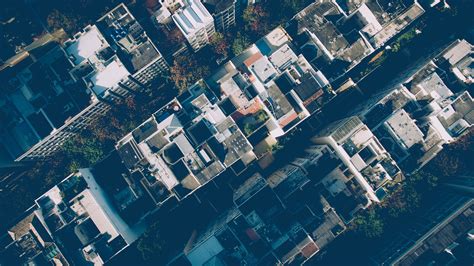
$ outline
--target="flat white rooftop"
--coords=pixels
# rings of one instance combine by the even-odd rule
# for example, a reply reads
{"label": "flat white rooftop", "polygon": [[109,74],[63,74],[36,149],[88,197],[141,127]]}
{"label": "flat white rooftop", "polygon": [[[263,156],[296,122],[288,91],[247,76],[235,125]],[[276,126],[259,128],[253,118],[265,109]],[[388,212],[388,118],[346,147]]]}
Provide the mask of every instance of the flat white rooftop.
{"label": "flat white rooftop", "polygon": [[93,84],[92,90],[96,95],[100,95],[109,89],[116,86],[119,82],[130,74],[123,64],[122,64],[118,58],[117,58],[111,62],[104,68],[94,74],[90,79]]}
{"label": "flat white rooftop", "polygon": [[457,63],[472,52],[473,51],[473,47],[470,43],[465,40],[461,40],[442,55],[447,60],[448,60],[451,65],[455,65]]}
{"label": "flat white rooftop", "polygon": [[267,83],[271,78],[276,76],[277,75],[277,71],[276,70],[270,62],[267,57],[262,56],[252,64],[251,64],[249,68],[258,78],[262,83]]}
{"label": "flat white rooftop", "polygon": [[95,25],[94,25],[87,29],[87,31],[83,33],[66,48],[66,52],[74,57],[73,62],[76,65],[80,64],[80,63],[94,55],[95,53],[108,46],[108,44],[98,29]]}
{"label": "flat white rooftop", "polygon": [[213,18],[211,15],[199,0],[191,0],[188,5],[183,9],[178,11],[173,15],[173,19],[177,25],[186,37],[203,28],[210,23],[213,23]]}
{"label": "flat white rooftop", "polygon": [[111,235],[111,239],[119,235],[122,236],[127,244],[133,243],[140,235],[144,230],[144,228],[132,228],[124,221],[116,210],[106,194],[97,183],[89,169],[79,169],[80,173],[88,184],[89,189],[87,189],[81,194],[86,197],[80,200],[80,201],[88,213],[91,218],[101,231],[103,230]]}
{"label": "flat white rooftop", "polygon": [[436,72],[435,72],[429,76],[424,80],[418,84],[416,85],[424,89],[426,93],[430,95],[433,99],[445,99],[453,95],[452,91],[448,88]]}
{"label": "flat white rooftop", "polygon": [[268,59],[270,60],[272,64],[281,70],[283,70],[289,66],[289,64],[291,64],[297,61],[298,57],[290,47],[288,44],[284,44],[283,46],[276,51],[270,55]]}
{"label": "flat white rooftop", "polygon": [[424,137],[423,133],[421,131],[415,123],[404,109],[400,109],[400,110],[393,114],[386,122],[386,124],[389,128],[403,144],[406,148],[410,148],[415,144],[423,141]]}

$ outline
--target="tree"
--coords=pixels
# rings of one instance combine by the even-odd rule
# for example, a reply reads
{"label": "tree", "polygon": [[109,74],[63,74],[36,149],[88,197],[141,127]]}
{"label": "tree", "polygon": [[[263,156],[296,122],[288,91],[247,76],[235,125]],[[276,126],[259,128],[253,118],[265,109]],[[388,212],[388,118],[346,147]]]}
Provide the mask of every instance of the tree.
{"label": "tree", "polygon": [[69,140],[63,145],[62,150],[66,156],[70,159],[71,162],[70,167],[74,168],[87,167],[94,164],[104,157],[104,148],[102,143],[96,138],[92,136],[88,135],[84,136],[79,135]]}
{"label": "tree", "polygon": [[174,63],[170,70],[171,78],[178,89],[180,93],[184,91],[200,79],[209,75],[210,74],[210,70],[209,66],[200,64],[198,62],[194,55],[187,56],[182,55],[175,57]]}
{"label": "tree", "polygon": [[47,17],[47,23],[49,27],[55,30],[63,28],[66,32],[70,33],[74,33],[78,28],[78,20],[76,16],[71,14],[65,14],[56,9],[54,9]]}
{"label": "tree", "polygon": [[211,37],[210,41],[210,45],[212,48],[213,52],[223,57],[227,57],[228,55],[229,49],[229,45],[225,39],[223,34],[221,33],[217,32]]}
{"label": "tree", "polygon": [[[179,45],[185,41],[185,37],[179,29],[178,27],[171,29],[173,30],[169,30],[164,26],[160,26],[160,30],[165,34],[166,39],[167,40],[163,43],[168,47],[172,48],[175,46]],[[168,45],[165,44],[170,44]]]}
{"label": "tree", "polygon": [[262,36],[268,32],[270,28],[270,18],[269,14],[261,5],[257,4],[255,5],[251,5],[247,7],[244,11],[243,15],[244,27],[247,32],[251,33],[254,38],[258,38]]}
{"label": "tree", "polygon": [[297,13],[310,4],[315,1],[311,0],[267,0],[266,5],[266,10],[272,10],[272,15],[271,19],[273,20],[273,26],[277,26],[274,24],[280,24],[285,22],[293,17]]}
{"label": "tree", "polygon": [[251,43],[250,39],[244,35],[243,35],[239,32],[234,40],[232,44],[232,51],[234,55],[238,55],[244,51]]}
{"label": "tree", "polygon": [[294,15],[303,9],[308,5],[312,2],[311,1],[305,0],[283,0],[282,3],[283,10],[286,10],[286,12],[289,16],[293,16]]}
{"label": "tree", "polygon": [[161,223],[157,222],[148,228],[138,241],[137,248],[141,252],[142,258],[146,261],[152,261],[159,264],[160,262],[163,263],[164,255],[167,251],[167,243],[163,234],[161,230]]}
{"label": "tree", "polygon": [[383,221],[380,216],[375,209],[369,209],[366,213],[358,215],[354,220],[355,232],[362,235],[367,238],[378,238],[383,234],[384,230],[384,225]]}
{"label": "tree", "polygon": [[463,136],[455,142],[445,147],[434,159],[429,165],[430,172],[435,172],[440,174],[442,178],[447,178],[464,174],[469,173],[474,171],[473,165],[471,161],[474,156],[474,130],[472,130]]}

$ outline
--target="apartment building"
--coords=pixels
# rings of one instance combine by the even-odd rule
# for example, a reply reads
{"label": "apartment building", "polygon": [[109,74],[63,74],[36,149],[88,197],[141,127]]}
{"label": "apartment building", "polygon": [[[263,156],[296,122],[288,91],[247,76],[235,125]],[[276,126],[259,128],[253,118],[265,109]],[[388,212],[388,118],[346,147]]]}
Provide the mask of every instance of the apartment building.
{"label": "apartment building", "polygon": [[8,230],[9,241],[5,239],[6,245],[3,250],[11,262],[16,265],[25,264],[82,265],[87,264],[102,265],[135,241],[144,232],[144,226],[130,226],[118,215],[113,205],[109,204],[109,197],[97,183],[90,169],[81,169],[78,173],[72,174],[37,199],[25,218]]}
{"label": "apartment building", "polygon": [[208,9],[209,13],[213,16],[216,30],[219,32],[225,33],[236,24],[236,21],[241,13],[242,12],[241,7],[241,0],[204,0],[203,2],[204,6]]}
{"label": "apartment building", "polygon": [[109,12],[97,21],[96,25],[88,26],[81,32],[76,34],[73,39],[66,41],[64,45],[68,56],[75,67],[71,73],[76,79],[83,79],[96,98],[103,99],[125,96],[131,91],[144,89],[162,73],[168,70],[167,64],[160,52],[151,41],[125,5],[121,4]]}
{"label": "apartment building", "polygon": [[332,99],[335,95],[324,75],[319,71],[315,70],[302,54],[297,54],[291,43],[291,38],[282,27],[278,27],[239,55],[225,64],[205,81],[219,99],[219,104],[227,115],[231,115],[249,140],[255,148],[257,157],[261,157],[272,144],[276,143],[276,138],[284,135],[322,107]]}
{"label": "apartment building", "polygon": [[[227,265],[236,262],[257,265],[294,265],[311,264],[316,256],[343,231],[359,211],[368,207],[372,202],[380,200],[390,192],[390,184],[400,181],[402,177],[399,168],[364,124],[355,116],[333,124],[313,138],[313,142],[301,157],[275,171],[264,178],[258,173],[247,179],[234,193],[233,198],[234,206],[202,230],[192,235],[182,254],[173,259],[170,263],[187,261],[192,265],[207,265],[211,263]],[[344,144],[333,144],[336,140]]]}
{"label": "apartment building", "polygon": [[391,92],[386,95],[375,104],[369,104],[367,108],[361,111],[360,115],[389,151],[395,160],[410,172],[422,167],[438,154],[442,149],[444,144],[451,143],[466,132],[468,132],[474,121],[472,117],[474,106],[470,92],[465,89],[455,93],[445,84],[454,85],[444,81],[449,81],[447,72],[440,68],[433,62],[429,62],[410,78]]}
{"label": "apartment building", "polygon": [[190,240],[183,253],[179,258],[185,258],[192,265],[206,265],[210,263],[231,264],[235,262],[257,265],[276,265],[304,264],[346,229],[345,225],[318,190],[309,185],[311,181],[301,169],[292,165],[287,165],[266,179],[257,173],[251,177],[234,192],[234,207],[229,210]]}
{"label": "apartment building", "polygon": [[336,80],[374,51],[382,46],[424,13],[424,9],[416,2],[410,6],[406,6],[402,1],[386,1],[382,3],[374,0],[358,1],[340,1],[324,0],[315,2],[298,13],[287,25],[286,29],[295,40],[309,61],[326,75],[330,81]]}
{"label": "apartment building", "polygon": [[214,101],[214,96],[207,89],[197,84],[185,93],[159,110],[149,119],[117,143],[116,148],[124,164],[132,173],[139,172],[144,176],[142,181],[149,191],[156,204],[160,205],[171,197],[181,200],[214,178],[228,168],[232,168],[236,172],[240,172],[255,159],[252,147],[232,118],[226,115]]}
{"label": "apartment building", "polygon": [[208,44],[215,31],[214,19],[207,9],[205,7],[200,0],[186,0],[183,6],[176,10],[172,16],[173,20],[180,30],[194,51],[197,51]]}
{"label": "apartment building", "polygon": [[343,167],[339,167],[337,175],[334,171],[333,175],[327,176],[327,181],[335,191],[344,189],[344,185],[348,180],[353,179],[362,187],[369,200],[375,202],[380,202],[390,189],[386,186],[393,182],[401,181],[403,177],[399,168],[388,152],[387,152],[378,139],[367,126],[357,117],[351,117],[333,123],[323,130],[316,136],[312,138],[313,142],[320,145],[327,145],[331,147],[337,156],[343,162]]}
{"label": "apartment building", "polygon": [[45,226],[41,221],[41,217],[36,212],[30,212],[27,216],[23,218],[14,226],[8,230],[7,235],[3,236],[2,244],[4,240],[8,244],[0,250],[0,255],[2,255],[3,261],[1,262],[11,265],[18,265],[30,263],[34,265],[48,264],[55,265],[70,265],[70,262],[66,259],[61,250],[51,237],[48,232]]}
{"label": "apartment building", "polygon": [[76,82],[69,76],[68,72],[72,67],[58,44],[53,42],[31,52],[18,64],[10,68],[4,69],[0,74],[3,81],[0,94],[0,157],[0,161],[12,161],[42,140],[52,134],[87,107],[88,99],[85,86],[80,82]]}
{"label": "apartment building", "polygon": [[[56,152],[67,139],[88,126],[99,117],[105,115],[114,101],[128,96],[131,92],[145,90],[152,86],[156,86],[155,82],[168,67],[163,57],[151,41],[125,5],[121,4],[99,19],[96,25],[89,26],[64,43],[64,51],[69,62],[63,63],[70,66],[60,71],[62,81],[72,80],[68,83],[85,84],[87,93],[91,96],[84,97],[82,107],[74,113],[67,116],[62,124],[46,126],[42,134],[23,134],[23,138],[31,136],[29,140],[22,140],[23,154],[19,152],[15,153],[18,160],[43,158]],[[83,93],[84,88],[76,88],[76,91],[69,92],[74,95]],[[73,106],[64,106],[64,110],[74,110]]]}

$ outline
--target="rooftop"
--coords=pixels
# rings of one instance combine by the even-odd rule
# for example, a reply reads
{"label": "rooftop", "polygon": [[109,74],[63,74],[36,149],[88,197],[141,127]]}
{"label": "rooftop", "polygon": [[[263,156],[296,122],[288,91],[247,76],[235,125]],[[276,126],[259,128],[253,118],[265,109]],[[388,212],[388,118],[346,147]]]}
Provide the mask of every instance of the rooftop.
{"label": "rooftop", "polygon": [[411,23],[421,16],[425,11],[417,1],[408,8],[402,13],[388,23],[383,26],[383,29],[378,32],[371,39],[371,44],[372,42],[376,48],[381,46]]}
{"label": "rooftop", "polygon": [[474,46],[465,40],[457,40],[456,42],[446,49],[446,51],[442,54],[441,58],[449,63],[452,71],[457,78],[464,82],[468,84],[474,83],[474,56],[472,55],[474,50]]}
{"label": "rooftop", "polygon": [[208,91],[197,86],[190,89],[188,95],[180,100],[174,100],[159,110],[149,119],[128,135],[117,144],[117,149],[123,161],[130,170],[139,169],[163,184],[180,198],[184,197],[222,172],[239,160],[245,165],[249,164],[255,157],[252,151],[252,147],[231,117],[225,115],[217,104],[211,102],[207,96]]}
{"label": "rooftop", "polygon": [[310,182],[310,180],[306,174],[298,167],[291,165],[287,165],[274,172],[267,180],[269,186],[274,190],[277,195],[283,199],[289,197],[292,193],[301,188],[306,184]]}
{"label": "rooftop", "polygon": [[122,60],[131,62],[129,71],[133,74],[152,62],[161,57],[161,54],[151,41],[142,27],[124,4],[120,4],[98,20],[98,24],[106,39],[107,37],[110,43],[115,43],[127,56]]}
{"label": "rooftop", "polygon": [[117,59],[115,59],[98,72],[95,72],[88,78],[93,85],[91,88],[96,95],[102,95],[107,90],[116,86],[119,82],[128,77],[130,73],[128,71],[122,63]]}
{"label": "rooftop", "polygon": [[454,45],[449,47],[447,51],[446,50],[442,56],[445,60],[446,60],[452,65],[454,66],[464,58],[469,55],[472,54],[473,49],[473,45],[468,42],[465,40],[458,40]]}
{"label": "rooftop", "polygon": [[414,144],[423,142],[424,137],[423,133],[416,124],[415,122],[404,109],[401,109],[396,112],[385,122],[387,127],[389,127],[393,133],[401,142],[404,146],[407,149],[413,146]]}
{"label": "rooftop", "polygon": [[213,19],[211,15],[200,1],[196,0],[190,0],[188,5],[180,9],[173,14],[173,19],[177,25],[186,37],[193,34],[204,27],[208,24],[213,22]]}
{"label": "rooftop", "polygon": [[77,33],[74,37],[74,39],[70,40],[65,43],[66,47],[66,51],[70,57],[71,61],[76,65],[80,64],[94,55],[104,48],[109,46],[107,42],[102,34],[97,27],[98,26],[93,25],[85,28],[83,32]]}
{"label": "rooftop", "polygon": [[434,72],[422,81],[414,85],[423,91],[416,93],[416,89],[412,89],[412,91],[419,100],[426,96],[430,97],[435,100],[441,99],[445,99],[453,95],[451,91],[445,84],[438,74]]}
{"label": "rooftop", "polygon": [[318,80],[315,76],[310,73],[305,73],[301,78],[300,82],[301,83],[296,86],[294,90],[303,101],[306,102],[309,100],[316,100],[316,99],[324,94],[324,91],[321,89],[327,84],[325,84],[320,80]]}
{"label": "rooftop", "polygon": [[[129,75],[135,75],[151,64],[158,62],[163,63],[161,54],[148,37],[143,29],[124,4],[119,4],[97,21],[95,25],[87,26],[84,31],[77,34],[71,39],[65,42],[65,48],[70,60],[75,67],[70,73],[78,80],[83,79],[96,96],[105,96],[104,92],[109,89],[116,89],[119,82]],[[161,66],[153,73],[161,71]]]}
{"label": "rooftop", "polygon": [[257,77],[262,83],[266,83],[270,80],[276,76],[277,72],[276,70],[270,62],[267,57],[256,54],[255,57],[250,58],[246,63],[248,67]]}
{"label": "rooftop", "polygon": [[[10,229],[9,233],[15,241],[19,240],[30,247],[28,253],[32,254],[32,249],[36,249],[35,256],[42,252],[46,261],[66,265],[73,264],[104,263],[128,245],[137,239],[139,234],[143,233],[143,229],[132,228],[123,221],[109,201],[108,196],[97,183],[89,169],[80,169],[78,173],[72,174],[45,193],[36,200],[34,206],[30,209],[31,213],[19,223]],[[59,248],[65,251],[64,257]],[[24,261],[24,263],[30,262],[31,258]],[[55,242],[62,245],[56,246]]]}
{"label": "rooftop", "polygon": [[364,123],[356,116],[352,116],[354,117],[349,117],[332,123],[320,132],[317,136],[322,137],[327,136],[331,136],[340,144],[342,143],[356,131],[362,127]]}
{"label": "rooftop", "polygon": [[268,185],[267,181],[258,173],[256,173],[249,178],[234,192],[233,197],[234,203],[238,206],[242,205],[242,204],[256,194],[262,189]]}
{"label": "rooftop", "polygon": [[210,13],[215,14],[219,13],[226,10],[231,7],[235,5],[236,5],[236,0],[202,0],[203,4],[209,9]]}
{"label": "rooftop", "polygon": [[461,134],[466,128],[468,128],[474,124],[474,103],[472,98],[469,92],[466,91],[454,98],[450,105],[446,106],[438,115],[440,121],[446,129],[448,129],[453,136],[457,136]]}
{"label": "rooftop", "polygon": [[[296,34],[300,35],[306,32],[313,43],[317,46],[316,50],[319,50],[329,58],[329,62],[335,59],[344,61],[348,65],[354,65],[371,52],[372,48],[363,40],[361,35],[357,31],[346,33],[342,26],[341,21],[344,21],[346,15],[340,11],[339,7],[333,1],[324,0],[310,5],[297,14],[290,23],[289,29]],[[325,73],[329,75],[332,73]]]}

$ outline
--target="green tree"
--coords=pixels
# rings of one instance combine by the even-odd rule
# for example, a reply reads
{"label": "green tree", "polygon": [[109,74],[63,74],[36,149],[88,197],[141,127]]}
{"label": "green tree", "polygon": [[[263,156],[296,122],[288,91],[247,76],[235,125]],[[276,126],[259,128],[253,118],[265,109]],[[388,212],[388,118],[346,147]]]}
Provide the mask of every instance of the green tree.
{"label": "green tree", "polygon": [[78,19],[75,15],[71,14],[66,14],[56,9],[54,9],[47,17],[47,23],[49,27],[55,30],[63,28],[66,32],[71,34],[75,32],[78,28]]}
{"label": "green tree", "polygon": [[312,2],[311,1],[305,0],[283,0],[282,3],[283,10],[287,10],[286,11],[289,16],[293,16],[294,15],[303,9],[308,5]]}
{"label": "green tree", "polygon": [[166,27],[160,24],[159,33],[163,33],[163,36],[160,36],[163,41],[160,41],[160,47],[164,47],[166,49],[172,49],[180,45],[186,40],[184,36],[178,27],[176,27],[170,30]]}
{"label": "green tree", "polygon": [[287,21],[297,13],[310,4],[315,1],[311,0],[269,0],[266,2],[267,10],[272,10],[272,14],[277,14],[271,18],[274,24],[279,24],[283,23]]}
{"label": "green tree", "polygon": [[268,12],[264,9],[262,5],[257,4],[255,5],[250,5],[244,10],[243,17],[245,31],[251,33],[253,38],[257,39],[267,33],[270,29],[270,16]]}
{"label": "green tree", "polygon": [[225,36],[221,33],[217,32],[211,37],[210,42],[210,46],[211,46],[214,53],[223,57],[227,57],[228,55],[229,49],[229,45],[224,37]]}
{"label": "green tree", "polygon": [[145,232],[138,241],[137,248],[141,252],[142,258],[146,261],[152,261],[155,263],[163,263],[163,260],[167,251],[167,242],[166,242],[160,227],[161,225],[158,221],[151,226]]}
{"label": "green tree", "polygon": [[210,74],[210,70],[209,66],[201,64],[197,60],[194,55],[186,56],[182,55],[176,57],[170,71],[171,75],[171,79],[175,85],[178,89],[180,93],[184,91],[200,79],[209,75]]}
{"label": "green tree", "polygon": [[239,32],[233,41],[232,46],[232,51],[234,55],[238,55],[244,51],[251,43],[250,39],[246,36],[242,34]]}
{"label": "green tree", "polygon": [[360,214],[354,219],[353,224],[355,227],[355,232],[367,238],[378,238],[383,234],[384,230],[384,223],[379,214],[375,209],[371,209],[366,212],[362,214]]}
{"label": "green tree", "polygon": [[67,157],[71,159],[71,163],[70,167],[74,168],[87,167],[94,164],[104,157],[104,148],[101,142],[96,138],[90,135],[83,136],[79,135],[68,141],[63,145],[62,149]]}
{"label": "green tree", "polygon": [[449,178],[455,176],[461,175],[474,172],[474,165],[472,162],[472,158],[474,158],[474,130],[470,130],[470,131],[455,142],[451,144],[446,146],[430,163],[428,167],[430,172],[434,172],[439,173],[441,178]]}

